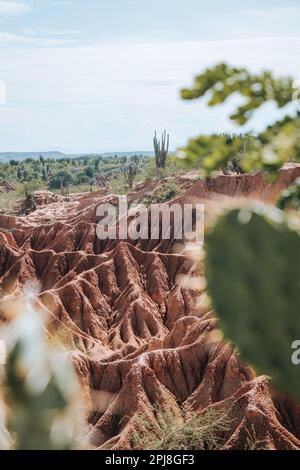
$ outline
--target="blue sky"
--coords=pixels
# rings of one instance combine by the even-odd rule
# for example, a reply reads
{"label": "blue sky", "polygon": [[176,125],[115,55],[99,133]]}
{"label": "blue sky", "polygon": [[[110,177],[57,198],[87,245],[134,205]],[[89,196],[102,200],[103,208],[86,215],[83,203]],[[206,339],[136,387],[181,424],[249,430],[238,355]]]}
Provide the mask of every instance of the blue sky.
{"label": "blue sky", "polygon": [[[94,152],[150,149],[154,129],[167,128],[170,133],[173,148],[184,144],[189,137],[202,133],[229,131],[235,129],[226,117],[235,103],[229,102],[222,108],[208,109],[202,102],[182,102],[179,97],[179,88],[191,84],[194,76],[206,67],[221,61],[244,66],[256,71],[265,67],[281,75],[291,75],[300,80],[300,36],[299,32],[300,14],[299,0],[242,0],[34,0],[0,1],[0,151],[41,151],[59,149],[68,152]],[[267,122],[272,122],[279,115],[272,105],[268,105],[250,124],[250,128],[259,130]]]}

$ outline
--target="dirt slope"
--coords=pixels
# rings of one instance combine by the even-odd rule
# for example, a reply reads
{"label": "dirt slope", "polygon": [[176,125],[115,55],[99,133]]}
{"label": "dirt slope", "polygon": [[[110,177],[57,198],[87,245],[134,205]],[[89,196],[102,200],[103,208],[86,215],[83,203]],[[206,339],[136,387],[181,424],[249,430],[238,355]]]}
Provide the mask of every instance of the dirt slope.
{"label": "dirt slope", "polygon": [[[271,449],[300,449],[300,406],[272,390],[266,377],[256,377],[251,369],[244,366],[228,344],[217,341],[215,334],[216,320],[206,305],[204,292],[182,288],[178,275],[199,276],[199,266],[175,250],[175,240],[157,240],[138,242],[130,240],[99,241],[96,235],[96,208],[99,203],[116,201],[115,196],[105,196],[102,190],[90,194],[72,195],[70,202],[57,201],[41,207],[26,217],[0,216],[0,265],[1,317],[5,320],[8,301],[21,295],[28,286],[39,286],[36,304],[49,313],[48,327],[51,334],[57,334],[71,347],[74,363],[82,383],[86,403],[89,408],[87,431],[89,443],[96,448],[130,449],[133,445],[133,434],[140,426],[140,413],[144,414],[149,425],[155,430],[158,426],[155,410],[157,404],[175,414],[185,409],[192,409],[200,413],[210,406],[227,411],[232,423],[231,430],[222,436],[224,449],[243,449],[249,447],[249,432],[254,432],[255,439]],[[220,176],[207,183],[191,180],[186,193],[177,202],[214,200],[215,193],[232,197],[249,196],[273,202],[281,190],[300,175],[300,166],[290,165],[282,171],[279,181],[274,185],[266,185],[261,174],[241,176]],[[141,200],[148,188],[141,188],[131,196],[133,200]]]}

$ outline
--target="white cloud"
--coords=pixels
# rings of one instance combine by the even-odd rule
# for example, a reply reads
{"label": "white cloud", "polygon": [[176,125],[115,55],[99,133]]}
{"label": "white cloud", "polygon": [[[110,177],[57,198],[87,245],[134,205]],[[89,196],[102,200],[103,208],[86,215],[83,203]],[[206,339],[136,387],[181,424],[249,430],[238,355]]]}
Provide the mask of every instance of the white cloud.
{"label": "white cloud", "polygon": [[59,30],[41,27],[34,28],[36,29],[27,28],[22,31],[22,35],[23,34],[27,36],[46,35],[59,36],[82,35],[85,31],[81,29],[69,29]]}
{"label": "white cloud", "polygon": [[23,2],[11,1],[5,0],[1,0],[0,3],[0,16],[19,15],[27,12],[31,10],[31,6],[27,3]]}
{"label": "white cloud", "polygon": [[14,44],[25,45],[33,45],[41,47],[56,47],[63,46],[74,43],[74,41],[70,39],[60,39],[43,37],[39,37],[35,35],[22,35],[0,32],[0,45],[3,43],[14,45]]}
{"label": "white cloud", "polygon": [[299,34],[300,11],[300,6],[284,6],[286,7],[268,9],[263,7],[259,8],[254,8],[216,17],[207,22],[207,32],[212,31],[219,37],[230,38],[244,38],[279,37],[290,36]]}
{"label": "white cloud", "polygon": [[[194,76],[206,67],[222,61],[239,66],[246,66],[257,72],[267,67],[279,75],[292,74],[295,79],[300,78],[300,65],[298,59],[298,51],[300,47],[300,38],[271,38],[224,41],[102,45],[74,47],[38,48],[33,45],[22,49],[17,47],[1,48],[0,78],[7,83],[7,105],[0,111],[1,150],[35,150],[60,147],[72,151],[138,150],[151,148],[151,141],[154,128],[167,128],[171,135],[173,148],[183,144],[188,138],[201,132],[232,130],[233,126],[226,118],[234,105],[230,102],[223,107],[208,109],[201,101],[184,102],[179,99],[179,89],[192,83]],[[263,126],[267,118],[276,119],[276,111],[269,107],[267,113],[256,118],[256,125]]]}

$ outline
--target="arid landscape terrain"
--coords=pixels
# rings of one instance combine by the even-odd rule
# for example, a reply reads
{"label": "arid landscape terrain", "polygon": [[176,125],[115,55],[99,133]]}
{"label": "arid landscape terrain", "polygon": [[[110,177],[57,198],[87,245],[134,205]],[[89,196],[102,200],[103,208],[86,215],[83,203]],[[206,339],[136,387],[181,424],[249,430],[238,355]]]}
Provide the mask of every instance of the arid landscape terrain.
{"label": "arid landscape terrain", "polygon": [[77,466],[120,465],[139,470],[149,465],[166,468],[172,464],[202,466],[214,459],[224,466],[226,459],[258,460],[288,465],[287,456],[299,456],[300,448],[300,137],[299,0],[250,1],[152,0],[0,0],[0,456],[9,465],[19,459],[21,467],[31,451],[42,451],[42,460],[33,454],[32,463],[75,460]]}
{"label": "arid landscape terrain", "polygon": [[[85,445],[98,449],[130,449],[139,447],[136,436],[142,433],[145,421],[154,434],[160,431],[156,407],[179,417],[187,410],[199,414],[213,410],[225,412],[231,424],[220,435],[222,449],[300,449],[300,405],[285,397],[274,390],[266,376],[256,376],[252,369],[243,363],[230,344],[220,338],[216,317],[206,301],[205,286],[193,287],[192,279],[198,279],[202,271],[201,262],[190,254],[183,240],[120,240],[100,241],[96,234],[96,207],[103,202],[114,202],[116,198],[103,188],[90,193],[70,194],[70,201],[49,192],[36,192],[36,209],[22,217],[2,214],[0,218],[0,262],[1,318],[4,323],[14,301],[21,301],[26,289],[35,289],[35,309],[47,312],[47,330],[54,340],[62,343],[71,356],[82,385],[83,401],[87,417],[83,432]],[[181,188],[181,194],[175,200],[181,204],[195,201],[205,204],[205,220],[209,223],[211,212],[225,200],[231,204],[245,197],[274,204],[282,190],[288,187],[300,174],[300,165],[288,164],[281,171],[278,181],[272,184],[266,182],[261,172],[243,175],[219,175],[205,182],[192,172],[173,179]],[[142,202],[161,182],[154,179],[137,185],[128,197],[130,202]]]}

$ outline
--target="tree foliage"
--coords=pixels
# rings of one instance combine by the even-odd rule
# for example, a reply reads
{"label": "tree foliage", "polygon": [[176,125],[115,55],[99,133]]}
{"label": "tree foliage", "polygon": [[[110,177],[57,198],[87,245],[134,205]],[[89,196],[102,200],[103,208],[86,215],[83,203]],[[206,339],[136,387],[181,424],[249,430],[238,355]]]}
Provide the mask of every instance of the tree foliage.
{"label": "tree foliage", "polygon": [[[189,141],[186,147],[180,149],[179,156],[185,159],[188,165],[197,161],[204,175],[210,175],[226,166],[235,155],[240,154],[240,165],[244,171],[267,170],[271,178],[276,176],[278,171],[285,162],[292,161],[300,161],[300,113],[296,112],[293,116],[289,115],[269,127],[258,135],[251,138],[247,151],[243,151],[243,140],[226,138],[226,136],[200,136]],[[229,118],[241,127],[250,121],[255,111],[268,101],[274,102],[281,109],[293,101],[293,78],[274,78],[271,72],[265,71],[260,74],[252,74],[244,68],[233,68],[225,64],[219,64],[213,68],[205,70],[202,74],[196,77],[194,85],[191,89],[183,89],[181,93],[183,99],[190,100],[201,98],[208,96],[208,106],[214,106],[224,103],[229,97],[238,94],[243,98],[243,102]]]}

